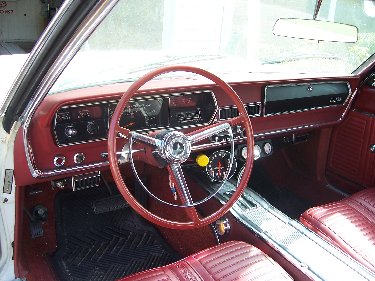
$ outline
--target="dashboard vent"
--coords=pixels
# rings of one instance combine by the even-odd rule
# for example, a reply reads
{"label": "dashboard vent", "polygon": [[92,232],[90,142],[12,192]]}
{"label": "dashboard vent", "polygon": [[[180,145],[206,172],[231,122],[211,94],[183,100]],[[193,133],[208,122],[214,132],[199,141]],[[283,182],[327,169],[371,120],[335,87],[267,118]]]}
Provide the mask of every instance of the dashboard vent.
{"label": "dashboard vent", "polygon": [[[223,120],[236,117],[239,115],[238,110],[236,106],[228,106],[230,107],[226,107],[220,108],[219,113],[220,111],[220,119]],[[260,104],[246,104],[245,107],[250,118],[251,117],[260,116]]]}

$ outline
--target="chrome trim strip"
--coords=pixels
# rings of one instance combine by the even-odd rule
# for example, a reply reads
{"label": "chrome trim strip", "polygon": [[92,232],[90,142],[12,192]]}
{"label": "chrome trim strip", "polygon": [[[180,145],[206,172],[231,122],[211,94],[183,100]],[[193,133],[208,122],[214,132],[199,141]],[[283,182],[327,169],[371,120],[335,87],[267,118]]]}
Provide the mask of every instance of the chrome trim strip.
{"label": "chrome trim strip", "polygon": [[267,117],[276,116],[289,114],[298,113],[317,110],[321,109],[332,108],[333,108],[341,106],[344,106],[345,102],[346,102],[350,95],[348,97],[343,104],[335,104],[326,106],[314,107],[306,109],[297,110],[293,110],[281,112],[275,113],[265,114],[264,112],[264,117]]}
{"label": "chrome trim strip", "polygon": [[107,166],[109,165],[109,161],[104,161],[106,162],[100,162],[83,165],[79,165],[71,167],[68,167],[60,169],[50,170],[46,170],[42,171],[38,170],[39,172],[37,177],[43,178],[52,176],[59,175],[76,172],[79,171],[84,171],[88,169],[94,169],[102,167]]}

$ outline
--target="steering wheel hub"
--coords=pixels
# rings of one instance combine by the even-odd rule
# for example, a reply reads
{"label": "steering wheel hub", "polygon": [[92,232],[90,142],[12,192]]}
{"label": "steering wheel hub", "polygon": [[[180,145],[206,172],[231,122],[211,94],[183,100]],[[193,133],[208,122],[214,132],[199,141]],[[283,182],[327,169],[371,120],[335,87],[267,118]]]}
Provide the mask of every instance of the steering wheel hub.
{"label": "steering wheel hub", "polygon": [[182,163],[186,161],[190,155],[191,151],[191,143],[187,136],[180,132],[176,131],[171,131],[164,135],[159,150],[161,157],[169,163]]}

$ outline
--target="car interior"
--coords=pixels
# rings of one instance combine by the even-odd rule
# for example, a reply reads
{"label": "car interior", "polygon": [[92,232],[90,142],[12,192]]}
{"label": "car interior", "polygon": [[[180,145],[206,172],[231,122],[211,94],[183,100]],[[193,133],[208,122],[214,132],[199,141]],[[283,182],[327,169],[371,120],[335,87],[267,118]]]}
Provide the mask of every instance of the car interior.
{"label": "car interior", "polygon": [[[28,280],[332,280],[339,277],[343,280],[369,280],[374,277],[375,263],[375,60],[371,58],[351,74],[345,75],[298,73],[291,75],[269,72],[262,76],[234,72],[219,74],[212,68],[197,67],[181,60],[144,69],[137,79],[94,84],[78,87],[58,88],[60,79],[35,109],[29,119],[18,130],[14,146],[16,194],[16,215],[14,254],[16,276]],[[97,38],[93,37],[81,50],[87,49]]]}

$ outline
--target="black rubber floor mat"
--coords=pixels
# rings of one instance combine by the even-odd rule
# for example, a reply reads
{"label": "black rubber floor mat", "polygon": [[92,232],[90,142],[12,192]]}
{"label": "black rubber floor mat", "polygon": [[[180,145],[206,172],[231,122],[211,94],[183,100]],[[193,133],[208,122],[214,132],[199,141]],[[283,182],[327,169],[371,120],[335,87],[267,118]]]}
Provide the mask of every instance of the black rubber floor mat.
{"label": "black rubber floor mat", "polygon": [[287,215],[291,218],[295,219],[299,219],[300,215],[306,210],[314,205],[313,203],[302,198],[284,188],[281,188],[273,184],[269,177],[263,170],[261,166],[255,163],[253,169],[248,186],[259,194],[275,207]]}
{"label": "black rubber floor mat", "polygon": [[70,192],[59,194],[56,203],[56,224],[58,249],[52,257],[52,262],[59,278],[66,281],[91,280],[99,281],[104,280],[114,280],[136,272],[163,265],[176,261],[179,257],[164,241],[155,229],[129,208],[104,212],[95,212],[94,203],[106,197],[105,193],[99,189],[93,190],[87,190],[76,192]]}

